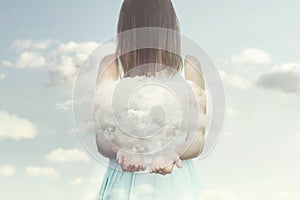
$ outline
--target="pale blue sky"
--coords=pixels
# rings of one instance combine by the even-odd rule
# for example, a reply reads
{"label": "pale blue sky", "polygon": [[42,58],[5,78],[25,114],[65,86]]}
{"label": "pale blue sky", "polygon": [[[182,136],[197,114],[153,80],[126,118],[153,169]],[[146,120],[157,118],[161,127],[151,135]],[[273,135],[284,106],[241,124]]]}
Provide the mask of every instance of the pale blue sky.
{"label": "pale blue sky", "polygon": [[[239,1],[235,0],[225,1],[173,0],[180,21],[182,33],[188,36],[205,48],[210,57],[215,61],[218,70],[222,71],[226,90],[228,116],[225,123],[224,134],[213,152],[207,159],[197,162],[203,195],[203,200],[210,200],[209,195],[215,195],[217,200],[246,200],[250,199],[267,200],[294,200],[300,198],[297,186],[300,182],[300,150],[299,146],[300,136],[299,114],[300,110],[300,63],[299,49],[300,41],[300,1],[288,0]],[[46,84],[50,79],[49,72],[53,66],[57,66],[62,63],[61,54],[72,57],[77,55],[76,49],[61,53],[59,46],[74,41],[79,47],[90,41],[99,43],[115,35],[117,19],[121,1],[117,0],[59,1],[14,0],[8,1],[0,0],[0,118],[8,121],[0,122],[0,126],[5,127],[14,116],[27,120],[36,126],[38,135],[32,139],[13,139],[0,129],[0,199],[11,200],[24,199],[29,200],[76,199],[93,185],[100,184],[101,180],[91,181],[90,176],[101,177],[104,168],[92,159],[86,161],[84,155],[79,163],[73,160],[63,164],[44,158],[52,151],[59,148],[67,150],[75,148],[84,151],[73,131],[72,110],[67,102],[67,109],[59,109],[55,104],[71,100],[72,87],[68,84]],[[45,62],[32,68],[26,60],[18,60],[23,52],[33,52],[43,57]],[[40,166],[39,175],[34,176],[25,169],[31,166]],[[19,39],[23,45],[25,40],[31,40],[31,44],[24,48],[14,45]],[[33,47],[40,41],[49,41],[45,48]],[[298,88],[288,92],[283,88],[290,87],[290,84],[298,84]],[[262,55],[262,61],[256,63],[251,54]],[[52,172],[40,170],[45,167],[50,168],[60,175],[55,178]],[[262,74],[265,74],[262,85],[255,84]],[[81,178],[77,185],[70,184],[75,178]],[[53,76],[62,76],[60,71],[55,71]],[[249,52],[242,54],[245,49],[253,49]],[[9,61],[12,66],[6,65],[4,61]],[[233,59],[233,55],[237,56],[238,62]],[[32,54],[30,58],[38,59]],[[280,70],[274,71],[274,66]],[[299,77],[296,80],[289,77]],[[24,67],[20,68],[23,62]]]}

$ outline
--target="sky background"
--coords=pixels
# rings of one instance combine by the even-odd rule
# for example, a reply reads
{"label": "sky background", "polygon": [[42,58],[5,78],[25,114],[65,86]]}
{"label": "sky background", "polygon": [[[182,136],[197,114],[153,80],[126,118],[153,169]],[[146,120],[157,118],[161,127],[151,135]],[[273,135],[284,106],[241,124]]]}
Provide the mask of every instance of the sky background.
{"label": "sky background", "polygon": [[[299,52],[300,38],[300,2],[296,0],[211,1],[193,0],[184,1],[173,0],[181,26],[181,31],[203,47],[215,63],[225,84],[227,114],[223,134],[215,149],[205,160],[195,160],[201,185],[202,200],[300,200],[300,193],[298,189],[300,182],[300,126],[299,122],[300,104],[300,56]],[[100,186],[105,167],[93,160],[85,151],[75,133],[71,107],[72,85],[78,67],[84,59],[98,44],[115,35],[118,15],[122,0],[90,0],[40,1],[32,0],[24,1],[16,0],[6,1],[0,0],[0,20],[1,24],[0,39],[0,199],[11,200],[25,199],[42,200],[88,199],[95,194]]]}

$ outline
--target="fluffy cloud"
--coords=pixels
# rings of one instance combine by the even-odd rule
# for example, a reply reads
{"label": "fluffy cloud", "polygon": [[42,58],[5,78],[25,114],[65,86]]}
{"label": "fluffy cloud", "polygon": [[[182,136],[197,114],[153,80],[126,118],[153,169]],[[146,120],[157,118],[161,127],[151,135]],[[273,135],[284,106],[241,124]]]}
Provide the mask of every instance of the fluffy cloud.
{"label": "fluffy cloud", "polygon": [[[21,69],[26,68],[32,69],[41,68],[45,69],[49,71],[49,78],[48,85],[57,85],[64,84],[71,85],[75,79],[77,73],[79,68],[83,62],[87,59],[91,52],[97,48],[99,44],[93,41],[81,42],[76,42],[72,41],[64,43],[59,43],[58,41],[50,40],[40,40],[36,41],[30,40],[16,40],[11,46],[13,50],[16,50],[18,55],[15,61],[6,60],[2,60],[2,66],[13,68],[12,67]],[[115,47],[115,43],[107,43],[101,50],[101,54],[106,55],[110,53],[114,52]]]}
{"label": "fluffy cloud", "polygon": [[88,155],[82,151],[79,150],[75,148],[73,149],[66,149],[58,148],[49,153],[45,158],[46,159],[49,161],[59,163],[68,163],[79,162],[83,162],[81,161],[87,162],[90,160]]}
{"label": "fluffy cloud", "polygon": [[50,76],[50,80],[51,84],[55,84],[72,83],[74,80],[78,70],[81,65],[81,64],[88,56],[98,45],[98,43],[91,41],[87,42],[77,43],[72,41],[70,42],[61,44],[53,51],[54,55],[59,57],[59,59],[55,62],[51,64],[49,70]]}
{"label": "fluffy cloud", "polygon": [[77,63],[74,58],[75,57],[67,56],[61,56],[59,61],[58,63],[54,63],[49,70],[50,72],[50,80],[51,84],[62,84],[68,82],[72,82],[74,79],[78,69],[80,65],[78,61]]}
{"label": "fluffy cloud", "polygon": [[27,167],[25,171],[26,171],[26,173],[33,176],[37,176],[46,177],[55,178],[59,177],[59,176],[56,170],[52,168],[45,167],[33,166],[29,166],[31,167]]}
{"label": "fluffy cloud", "polygon": [[10,165],[3,164],[5,165],[0,166],[0,176],[11,176],[15,174],[16,170],[14,166]]}
{"label": "fluffy cloud", "polygon": [[244,50],[237,54],[234,54],[231,58],[231,62],[238,65],[241,64],[267,64],[271,62],[271,57],[266,51],[258,49],[250,48],[248,48]]}
{"label": "fluffy cloud", "polygon": [[59,53],[82,53],[86,55],[87,55],[99,45],[98,43],[91,41],[79,43],[73,42],[75,41],[69,41],[71,42],[61,44],[57,49]]}
{"label": "fluffy cloud", "polygon": [[20,40],[22,39],[14,41],[12,45],[10,46],[13,48],[20,51],[22,50],[29,49],[45,49],[49,48],[49,46],[54,42],[49,39],[35,41],[31,40]]}
{"label": "fluffy cloud", "polygon": [[258,86],[269,89],[278,90],[284,93],[291,94],[300,94],[300,63],[287,63],[280,65],[274,66],[272,70],[263,74],[260,75],[256,83]]}
{"label": "fluffy cloud", "polygon": [[206,200],[235,200],[235,197],[233,195],[226,191],[220,190],[204,190],[206,191],[202,191],[200,195],[202,197],[199,199]]}
{"label": "fluffy cloud", "polygon": [[12,115],[5,111],[0,111],[0,120],[1,124],[0,129],[0,140],[7,139],[19,140],[26,139],[31,139],[35,138],[38,134],[36,126],[31,122],[27,119],[21,118],[15,115]]}
{"label": "fluffy cloud", "polygon": [[[99,44],[93,41],[78,43],[71,41],[71,42],[60,44],[58,48],[53,51],[54,55],[60,57],[57,61],[51,64],[49,69],[50,75],[50,84],[56,84],[73,83],[77,74],[78,70],[81,65],[87,58],[91,52],[97,48]],[[111,43],[107,43],[103,48],[101,53],[105,55],[113,52],[116,44]],[[96,65],[98,63],[92,63]]]}
{"label": "fluffy cloud", "polygon": [[45,67],[46,65],[46,61],[44,57],[34,52],[26,51],[24,52],[22,52],[19,57],[16,61],[17,62],[13,63],[10,61],[5,60],[1,62],[5,67],[9,67],[24,68],[38,68]]}
{"label": "fluffy cloud", "polygon": [[6,74],[0,74],[0,80],[5,78],[6,76]]}
{"label": "fluffy cloud", "polygon": [[46,61],[45,58],[38,54],[33,52],[23,52],[20,56],[18,60],[16,62],[16,67],[21,68],[29,68],[44,67],[46,65]]}
{"label": "fluffy cloud", "polygon": [[64,102],[59,102],[55,104],[56,109],[61,110],[65,110],[69,109],[72,104],[72,100],[68,100]]}
{"label": "fluffy cloud", "polygon": [[252,83],[248,80],[244,78],[237,74],[229,74],[224,71],[220,70],[219,73],[223,81],[230,86],[241,89],[247,89],[252,87]]}
{"label": "fluffy cloud", "polygon": [[7,60],[3,60],[2,62],[3,66],[8,67],[12,67],[13,65],[13,63],[12,62]]}

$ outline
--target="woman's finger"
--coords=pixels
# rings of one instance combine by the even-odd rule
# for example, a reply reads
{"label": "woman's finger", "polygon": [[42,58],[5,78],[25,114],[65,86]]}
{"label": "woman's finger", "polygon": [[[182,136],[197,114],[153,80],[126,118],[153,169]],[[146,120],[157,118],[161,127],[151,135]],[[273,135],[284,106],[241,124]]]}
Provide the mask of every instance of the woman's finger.
{"label": "woman's finger", "polygon": [[133,163],[132,172],[140,171],[139,170],[139,164],[135,163]]}
{"label": "woman's finger", "polygon": [[154,173],[156,173],[156,174],[160,172],[158,172],[159,170],[159,166],[156,166],[154,169]]}
{"label": "woman's finger", "polygon": [[123,155],[119,152],[118,151],[116,161],[120,164],[122,164],[123,160]]}
{"label": "woman's finger", "polygon": [[122,167],[123,171],[130,172],[131,168],[132,168],[131,163],[130,163],[126,161],[125,160],[122,164]]}
{"label": "woman's finger", "polygon": [[133,163],[129,162],[128,169],[129,167],[129,172],[133,172],[135,167]]}
{"label": "woman's finger", "polygon": [[139,165],[139,169],[137,170],[141,171],[144,171],[146,168],[145,164],[141,163]]}
{"label": "woman's finger", "polygon": [[182,168],[183,166],[181,160],[182,159],[177,159],[176,161],[176,165],[178,168]]}
{"label": "woman's finger", "polygon": [[161,166],[160,168],[159,166],[158,173],[164,175],[165,175],[165,168]]}
{"label": "woman's finger", "polygon": [[142,166],[142,171],[145,171],[146,169],[146,165],[144,163]]}
{"label": "woman's finger", "polygon": [[174,164],[172,164],[168,166],[163,169],[163,173],[165,174],[169,174],[173,172],[172,171],[174,166]]}

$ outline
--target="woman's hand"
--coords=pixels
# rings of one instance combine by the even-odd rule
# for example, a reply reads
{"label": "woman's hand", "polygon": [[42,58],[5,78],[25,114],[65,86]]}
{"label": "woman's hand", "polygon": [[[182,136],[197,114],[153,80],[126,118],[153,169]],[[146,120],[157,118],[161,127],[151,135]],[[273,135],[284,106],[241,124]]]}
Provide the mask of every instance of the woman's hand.
{"label": "woman's hand", "polygon": [[167,150],[163,150],[157,153],[156,154],[153,159],[151,165],[150,173],[155,173],[163,175],[170,174],[171,174],[174,166],[175,164],[178,168],[182,168],[182,164],[178,154],[174,151],[170,149],[165,149]]}
{"label": "woman's hand", "polygon": [[146,168],[145,160],[144,160],[143,156],[132,153],[127,152],[123,150],[118,150],[116,156],[116,161],[120,164],[123,171],[130,172],[137,172],[141,170],[144,171]]}

